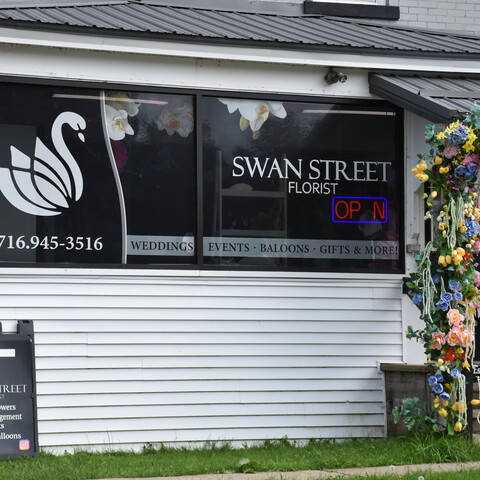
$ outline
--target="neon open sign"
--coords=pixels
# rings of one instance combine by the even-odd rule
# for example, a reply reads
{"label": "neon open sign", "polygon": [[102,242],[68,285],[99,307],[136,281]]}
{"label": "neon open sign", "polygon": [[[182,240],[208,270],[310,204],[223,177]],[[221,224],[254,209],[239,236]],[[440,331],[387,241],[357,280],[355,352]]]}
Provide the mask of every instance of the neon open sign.
{"label": "neon open sign", "polygon": [[332,221],[336,223],[386,223],[388,219],[388,202],[386,198],[382,197],[332,197]]}

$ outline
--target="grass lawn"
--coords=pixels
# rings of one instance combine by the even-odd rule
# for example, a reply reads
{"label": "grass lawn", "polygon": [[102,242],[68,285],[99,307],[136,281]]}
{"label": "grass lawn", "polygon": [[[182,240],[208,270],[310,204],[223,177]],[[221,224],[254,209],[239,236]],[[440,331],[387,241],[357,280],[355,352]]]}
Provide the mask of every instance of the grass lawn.
{"label": "grass lawn", "polygon": [[[169,476],[217,473],[312,470],[406,464],[480,461],[480,445],[462,437],[456,438],[425,436],[415,436],[375,441],[371,440],[342,442],[313,441],[303,446],[297,446],[285,439],[270,442],[254,447],[236,449],[227,444],[211,444],[201,449],[170,448],[148,445],[142,453],[123,452],[91,453],[82,452],[59,456],[43,453],[37,458],[21,458],[0,460],[0,480],[83,480],[88,479]],[[425,480],[480,479],[480,470],[469,473],[423,474]],[[401,480],[418,480],[421,473],[404,475]],[[377,477],[391,480],[396,477]]]}

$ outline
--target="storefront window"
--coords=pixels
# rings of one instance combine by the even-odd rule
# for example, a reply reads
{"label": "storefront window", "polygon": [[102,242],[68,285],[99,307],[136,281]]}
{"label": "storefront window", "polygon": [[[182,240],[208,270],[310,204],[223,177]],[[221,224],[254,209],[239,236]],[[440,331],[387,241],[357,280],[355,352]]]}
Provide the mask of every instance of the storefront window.
{"label": "storefront window", "polygon": [[191,96],[150,94],[130,92],[106,92],[95,90],[9,84],[0,84],[0,217],[2,221],[0,232],[0,262],[99,264],[194,263],[195,201],[195,137],[193,119],[193,101]]}
{"label": "storefront window", "polygon": [[[219,267],[274,268],[343,271],[401,272],[403,267],[401,139],[399,111],[380,102],[303,102],[294,100],[241,98],[195,94],[27,85],[3,82],[0,86],[0,258],[2,264],[149,265],[188,265],[202,268]],[[201,126],[196,126],[196,102],[200,102]]]}
{"label": "storefront window", "polygon": [[230,266],[262,266],[356,271],[400,272],[402,268],[401,241],[401,167],[397,112],[393,109],[356,103],[346,104],[288,102],[211,97],[204,99],[204,202],[205,206],[203,252],[205,264]]}

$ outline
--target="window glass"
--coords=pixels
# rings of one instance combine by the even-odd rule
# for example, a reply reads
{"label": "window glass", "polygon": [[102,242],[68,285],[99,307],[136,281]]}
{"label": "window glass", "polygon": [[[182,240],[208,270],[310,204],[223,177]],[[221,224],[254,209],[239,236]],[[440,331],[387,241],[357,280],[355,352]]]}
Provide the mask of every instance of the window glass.
{"label": "window glass", "polygon": [[124,200],[127,239],[126,250],[128,263],[142,264],[163,263],[192,263],[194,259],[195,203],[195,142],[193,98],[189,96],[150,94],[135,94],[124,92],[110,92],[105,95],[105,114],[109,146],[119,177]]}
{"label": "window glass", "polygon": [[186,96],[147,95],[128,92],[104,92],[96,90],[10,84],[0,84],[0,214],[2,221],[0,232],[0,262],[100,264],[193,262],[194,202],[195,168],[192,97]]}
{"label": "window glass", "polygon": [[402,204],[397,112],[393,109],[363,104],[339,104],[290,102],[204,97],[204,226],[203,255],[206,264],[237,266],[262,266],[323,269],[342,271],[373,271],[400,272],[402,268],[400,234]]}

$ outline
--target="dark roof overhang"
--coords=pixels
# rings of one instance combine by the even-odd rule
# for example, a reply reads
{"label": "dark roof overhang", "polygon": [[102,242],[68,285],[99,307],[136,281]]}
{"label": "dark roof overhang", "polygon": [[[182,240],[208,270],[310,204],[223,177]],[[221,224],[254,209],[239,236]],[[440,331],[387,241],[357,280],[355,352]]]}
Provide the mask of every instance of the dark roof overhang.
{"label": "dark roof overhang", "polygon": [[480,77],[470,76],[455,77],[441,76],[399,75],[389,75],[370,73],[369,78],[370,92],[398,106],[414,113],[435,123],[447,123],[453,118],[468,112],[480,99]]}

